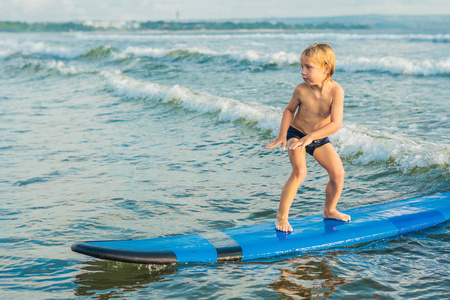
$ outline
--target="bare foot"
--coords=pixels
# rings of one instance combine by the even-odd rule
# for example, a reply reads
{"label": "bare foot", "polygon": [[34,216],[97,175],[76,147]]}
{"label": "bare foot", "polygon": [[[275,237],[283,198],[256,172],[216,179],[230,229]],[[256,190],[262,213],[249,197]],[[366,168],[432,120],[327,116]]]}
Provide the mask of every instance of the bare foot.
{"label": "bare foot", "polygon": [[326,219],[333,219],[342,221],[346,221],[347,222],[351,220],[351,217],[348,215],[340,212],[336,210],[335,211],[327,212],[324,211],[323,216]]}
{"label": "bare foot", "polygon": [[293,229],[289,223],[287,219],[282,219],[276,218],[275,223],[276,229],[283,232],[292,232],[293,230]]}

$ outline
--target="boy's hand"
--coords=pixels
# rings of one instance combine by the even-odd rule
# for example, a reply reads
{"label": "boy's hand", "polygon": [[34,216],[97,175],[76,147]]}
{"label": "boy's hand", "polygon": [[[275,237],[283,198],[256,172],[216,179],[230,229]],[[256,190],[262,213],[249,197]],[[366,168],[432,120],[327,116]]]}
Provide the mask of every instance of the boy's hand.
{"label": "boy's hand", "polygon": [[300,149],[302,152],[304,148],[309,145],[313,142],[313,140],[308,134],[301,139],[297,141],[292,143],[289,145],[289,149],[292,150],[297,149],[295,148],[300,147]]}
{"label": "boy's hand", "polygon": [[265,146],[265,149],[272,149],[280,145],[282,145],[282,150],[284,151],[286,147],[287,141],[285,137],[277,137],[277,138],[270,142]]}

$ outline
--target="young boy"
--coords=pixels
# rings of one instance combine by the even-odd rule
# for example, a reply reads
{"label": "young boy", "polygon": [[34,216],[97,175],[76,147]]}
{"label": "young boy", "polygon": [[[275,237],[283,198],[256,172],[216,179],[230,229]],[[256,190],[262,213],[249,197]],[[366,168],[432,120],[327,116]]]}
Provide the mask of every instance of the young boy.
{"label": "young boy", "polygon": [[307,173],[305,159],[305,153],[312,155],[321,166],[325,168],[329,176],[329,180],[325,192],[324,218],[335,219],[349,222],[351,217],[336,210],[336,206],[342,192],[344,180],[344,169],[340,158],[327,136],[338,131],[341,126],[343,118],[343,112],[344,90],[338,83],[332,80],[332,76],[335,70],[335,55],[333,50],[329,45],[322,43],[316,43],[306,48],[301,55],[300,59],[302,70],[301,74],[304,81],[294,89],[292,97],[283,114],[278,137],[266,145],[265,149],[271,149],[281,145],[283,150],[287,147],[292,168],[292,172],[283,189],[281,195],[278,213],[276,217],[275,226],[278,231],[294,231],[288,221],[289,210],[297,192],[298,188],[305,178]]}

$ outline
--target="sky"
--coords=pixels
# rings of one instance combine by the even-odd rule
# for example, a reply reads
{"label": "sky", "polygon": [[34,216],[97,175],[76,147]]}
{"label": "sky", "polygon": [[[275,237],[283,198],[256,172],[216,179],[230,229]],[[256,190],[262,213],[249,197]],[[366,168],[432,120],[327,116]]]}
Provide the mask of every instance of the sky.
{"label": "sky", "polygon": [[303,18],[373,14],[412,15],[450,15],[450,0],[444,0],[293,0],[0,0],[0,21],[57,22],[88,20],[120,20],[127,21],[134,20],[139,21],[176,20],[178,15],[179,20],[198,20],[253,19],[295,17]]}

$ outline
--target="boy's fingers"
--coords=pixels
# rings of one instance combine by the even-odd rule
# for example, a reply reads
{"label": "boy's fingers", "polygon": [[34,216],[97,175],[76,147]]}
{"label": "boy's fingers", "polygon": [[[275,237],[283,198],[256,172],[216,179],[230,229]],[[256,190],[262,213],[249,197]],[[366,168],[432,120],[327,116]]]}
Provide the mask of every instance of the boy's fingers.
{"label": "boy's fingers", "polygon": [[288,141],[282,141],[274,140],[270,142],[265,146],[265,149],[272,149],[280,145],[281,145],[283,150],[285,150],[287,142]]}
{"label": "boy's fingers", "polygon": [[296,149],[298,147],[299,143],[297,142],[296,142],[292,144],[289,148],[292,150]]}
{"label": "boy's fingers", "polygon": [[302,142],[296,142],[292,144],[289,148],[289,149],[294,150],[299,147],[302,150],[302,152],[305,147],[304,143]]}
{"label": "boy's fingers", "polygon": [[277,145],[275,140],[270,142],[264,147],[267,149],[271,149],[275,147]]}
{"label": "boy's fingers", "polygon": [[268,143],[265,147],[267,149],[271,149],[272,145],[273,145],[274,141],[272,141]]}

